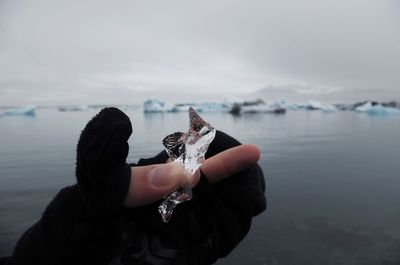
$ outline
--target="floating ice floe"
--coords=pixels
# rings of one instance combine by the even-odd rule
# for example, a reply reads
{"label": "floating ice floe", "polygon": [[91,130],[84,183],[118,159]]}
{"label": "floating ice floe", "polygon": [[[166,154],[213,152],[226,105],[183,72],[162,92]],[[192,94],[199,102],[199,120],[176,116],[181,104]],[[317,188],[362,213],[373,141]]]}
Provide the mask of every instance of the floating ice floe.
{"label": "floating ice floe", "polygon": [[247,101],[241,100],[225,100],[221,102],[186,103],[180,104],[172,104],[154,99],[150,99],[143,102],[144,112],[187,112],[191,108],[200,113],[205,112],[228,112],[235,115],[249,113],[270,113],[279,114],[286,113],[287,110],[318,110],[327,113],[332,113],[340,110],[344,110],[362,112],[370,114],[382,115],[387,114],[396,114],[400,113],[400,109],[395,107],[399,105],[395,102],[384,103],[372,102],[363,102],[352,104],[340,104],[332,105],[312,100],[304,103],[290,103],[282,99],[274,101],[268,104],[261,99],[251,100]]}
{"label": "floating ice floe", "polygon": [[332,105],[324,104],[320,102],[316,101],[309,101],[308,104],[308,109],[313,110],[321,110],[325,112],[333,112],[337,109]]}
{"label": "floating ice floe", "polygon": [[373,104],[370,102],[368,102],[363,105],[359,106],[355,109],[356,112],[365,113],[371,115],[385,115],[396,114],[400,114],[400,109],[395,109],[397,108],[383,106],[379,104]]}
{"label": "floating ice floe", "polygon": [[174,110],[174,105],[169,103],[164,102],[156,99],[147,99],[143,104],[143,108],[144,112],[149,113],[154,113],[173,112]]}
{"label": "floating ice floe", "polygon": [[336,111],[337,110],[335,106],[327,104],[324,104],[320,102],[311,100],[306,103],[301,104],[297,104],[297,108],[301,109],[312,110],[320,110],[327,113],[331,113]]}
{"label": "floating ice floe", "polygon": [[22,115],[31,116],[35,115],[35,112],[37,107],[34,105],[28,105],[21,107],[8,109],[4,110],[0,116],[18,116]]}
{"label": "floating ice floe", "polygon": [[236,103],[234,104],[229,112],[235,115],[237,115],[243,113],[269,113],[282,114],[286,113],[286,109],[278,105],[270,105],[266,104],[263,100],[259,99],[251,101],[245,101],[241,103]]}
{"label": "floating ice floe", "polygon": [[275,109],[279,109],[294,110],[298,110],[299,108],[300,107],[296,104],[291,103],[283,99],[279,99],[271,103],[271,107]]}
{"label": "floating ice floe", "polygon": [[241,113],[271,113],[282,114],[286,112],[286,110],[281,108],[274,108],[269,105],[265,105],[267,104],[263,105],[245,106],[244,105],[241,109]]}
{"label": "floating ice floe", "polygon": [[177,112],[188,112],[189,108],[193,108],[197,112],[229,112],[230,106],[224,103],[209,102],[199,103],[190,103],[172,104],[168,103],[155,99],[149,99],[144,102],[143,107],[144,112],[149,113]]}
{"label": "floating ice floe", "polygon": [[196,112],[202,112],[200,113],[207,112],[227,112],[230,108],[231,106],[227,104],[223,103],[211,102],[205,102],[203,103],[188,103],[178,104],[174,105],[173,111],[178,112],[183,111],[185,112],[189,110],[189,108],[193,108]]}
{"label": "floating ice floe", "polygon": [[342,103],[338,104],[335,104],[335,106],[337,110],[346,111],[354,111],[355,107],[354,108],[354,104],[351,104]]}
{"label": "floating ice floe", "polygon": [[60,106],[59,105],[58,110],[62,112],[73,111],[85,111],[89,109],[90,108],[86,105],[78,105],[74,106]]}

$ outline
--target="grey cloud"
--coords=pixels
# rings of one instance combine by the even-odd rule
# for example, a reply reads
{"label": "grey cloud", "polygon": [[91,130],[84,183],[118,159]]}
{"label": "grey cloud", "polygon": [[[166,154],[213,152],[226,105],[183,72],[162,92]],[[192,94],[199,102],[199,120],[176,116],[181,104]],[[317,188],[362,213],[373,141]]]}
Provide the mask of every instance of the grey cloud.
{"label": "grey cloud", "polygon": [[2,0],[0,4],[0,89],[3,95],[0,101],[3,105],[10,102],[20,103],[23,96],[30,96],[24,99],[40,102],[41,95],[49,102],[62,95],[65,100],[77,101],[81,94],[81,100],[89,101],[101,96],[107,99],[107,93],[113,92],[117,101],[136,91],[201,91],[208,94],[218,92],[225,93],[252,92],[267,86],[282,87],[282,98],[285,93],[283,88],[292,84],[306,84],[314,89],[331,95],[333,90],[340,88],[343,94],[382,93],[388,98],[399,97],[400,41],[398,7],[398,1],[364,1],[360,0],[342,1],[318,1],[314,0],[292,1],[239,1],[235,0],[205,1],[54,1]]}

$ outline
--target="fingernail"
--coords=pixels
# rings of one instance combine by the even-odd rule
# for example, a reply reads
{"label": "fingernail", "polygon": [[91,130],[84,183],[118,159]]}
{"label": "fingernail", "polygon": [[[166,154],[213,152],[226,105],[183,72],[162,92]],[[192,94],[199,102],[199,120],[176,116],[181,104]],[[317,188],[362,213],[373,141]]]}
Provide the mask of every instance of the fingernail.
{"label": "fingernail", "polygon": [[167,186],[176,181],[175,178],[177,177],[177,173],[178,173],[175,167],[172,163],[169,163],[164,165],[158,166],[151,170],[148,174],[149,179],[152,184],[157,187],[162,187]]}

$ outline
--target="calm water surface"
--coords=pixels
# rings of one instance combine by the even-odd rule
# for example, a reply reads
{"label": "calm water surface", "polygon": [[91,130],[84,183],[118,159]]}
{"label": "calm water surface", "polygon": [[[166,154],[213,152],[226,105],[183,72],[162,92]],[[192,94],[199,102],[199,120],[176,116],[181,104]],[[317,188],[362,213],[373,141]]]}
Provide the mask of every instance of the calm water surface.
{"label": "calm water surface", "polygon": [[[266,175],[267,187],[268,211],[255,218],[250,234],[228,257],[217,264],[306,264],[361,264],[400,264],[400,116],[375,117],[349,112],[340,112],[332,114],[299,111],[280,116],[261,114],[244,115],[237,117],[221,113],[211,113],[201,115],[216,127],[230,134],[243,142],[257,144],[262,152],[260,163]],[[74,183],[75,148],[80,132],[86,123],[97,111],[77,112],[59,112],[53,109],[40,109],[34,117],[0,117],[0,255],[9,255],[21,234],[38,219],[51,198],[63,187]],[[140,111],[126,111],[133,123],[134,132],[130,140],[129,161],[134,162],[139,158],[152,156],[162,149],[160,141],[165,135],[178,130],[185,130],[187,125],[187,114],[144,114]]]}

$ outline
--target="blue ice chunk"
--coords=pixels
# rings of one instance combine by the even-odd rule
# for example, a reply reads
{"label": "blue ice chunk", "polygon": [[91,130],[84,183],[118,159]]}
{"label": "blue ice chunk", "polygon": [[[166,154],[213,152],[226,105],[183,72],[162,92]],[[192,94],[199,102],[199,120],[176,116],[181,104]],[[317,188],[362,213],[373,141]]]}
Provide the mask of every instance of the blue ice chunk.
{"label": "blue ice chunk", "polygon": [[5,110],[2,114],[4,115],[11,116],[15,116],[24,115],[31,116],[35,115],[35,112],[37,107],[34,105],[28,105],[26,106],[15,108]]}
{"label": "blue ice chunk", "polygon": [[269,105],[265,104],[257,104],[259,105],[254,105],[242,106],[241,108],[241,112],[244,113],[272,113],[276,110]]}
{"label": "blue ice chunk", "polygon": [[60,106],[59,105],[58,110],[62,112],[77,111],[85,111],[89,109],[90,108],[86,105],[72,105],[68,106]]}
{"label": "blue ice chunk", "polygon": [[398,109],[391,107],[386,107],[379,104],[376,104],[374,105],[370,102],[368,102],[363,105],[360,106],[355,109],[356,112],[365,113],[371,115],[385,115],[400,114],[400,109]]}
{"label": "blue ice chunk", "polygon": [[321,103],[321,102],[310,100],[308,103],[308,107],[307,105],[306,109],[311,110],[322,110],[322,111],[327,113],[331,113],[336,111],[336,107],[332,105],[326,104]]}
{"label": "blue ice chunk", "polygon": [[147,99],[143,104],[144,112],[151,113],[175,112],[188,112],[189,108],[193,108],[197,112],[203,113],[204,112],[227,112],[230,110],[231,106],[225,103],[212,102],[192,103],[171,104],[155,99]]}
{"label": "blue ice chunk", "polygon": [[143,106],[144,112],[149,113],[157,113],[170,112],[174,111],[174,107],[172,104],[155,99],[147,99],[143,104]]}

